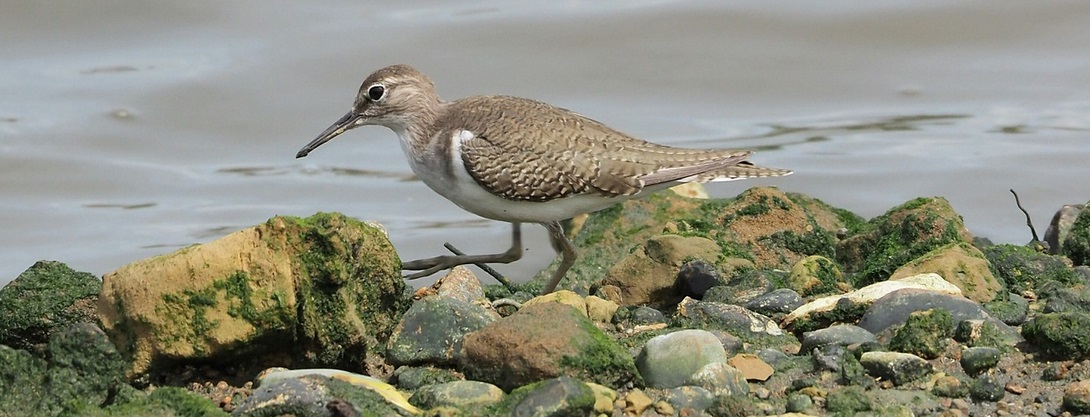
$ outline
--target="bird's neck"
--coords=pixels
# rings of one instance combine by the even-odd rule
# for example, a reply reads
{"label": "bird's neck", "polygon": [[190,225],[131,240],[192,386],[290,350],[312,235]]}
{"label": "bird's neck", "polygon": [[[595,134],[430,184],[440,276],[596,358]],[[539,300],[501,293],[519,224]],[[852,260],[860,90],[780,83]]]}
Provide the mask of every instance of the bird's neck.
{"label": "bird's neck", "polygon": [[432,141],[436,140],[437,128],[437,123],[443,111],[446,111],[447,103],[436,100],[417,107],[413,112],[395,120],[387,126],[397,134],[402,143],[402,147],[412,155],[422,156],[427,154]]}

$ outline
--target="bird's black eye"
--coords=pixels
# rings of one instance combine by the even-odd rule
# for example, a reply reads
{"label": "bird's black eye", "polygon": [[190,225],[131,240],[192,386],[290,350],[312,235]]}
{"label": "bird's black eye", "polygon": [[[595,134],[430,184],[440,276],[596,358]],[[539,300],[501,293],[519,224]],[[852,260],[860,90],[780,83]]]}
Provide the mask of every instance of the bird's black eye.
{"label": "bird's black eye", "polygon": [[379,101],[384,97],[386,90],[384,86],[380,84],[375,84],[370,87],[367,91],[368,98],[372,101]]}

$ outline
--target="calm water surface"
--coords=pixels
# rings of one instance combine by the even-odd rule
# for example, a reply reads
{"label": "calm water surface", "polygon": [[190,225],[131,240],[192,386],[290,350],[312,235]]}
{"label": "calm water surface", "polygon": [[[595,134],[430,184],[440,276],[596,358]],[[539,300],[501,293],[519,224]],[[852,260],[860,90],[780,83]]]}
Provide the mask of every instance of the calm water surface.
{"label": "calm water surface", "polygon": [[[435,195],[412,176],[391,131],[377,127],[355,130],[298,161],[294,152],[347,110],[364,75],[387,64],[410,63],[432,76],[445,98],[497,93],[527,96],[570,108],[646,139],[680,146],[756,148],[758,163],[795,169],[798,174],[782,179],[709,185],[713,196],[730,197],[753,185],[772,185],[809,194],[870,218],[912,197],[947,196],[974,233],[1001,242],[1024,243],[1030,237],[1007,189],[1017,189],[1041,230],[1059,205],[1090,200],[1090,2],[846,2],[598,1],[528,2],[324,2],[319,5],[285,1],[181,2],[110,1],[106,2],[7,1],[0,16],[0,92],[0,283],[10,280],[38,259],[57,259],[99,275],[132,261],[214,239],[279,214],[304,216],[331,210],[384,223],[404,259],[439,255],[446,240],[471,253],[506,249],[509,226],[476,218]],[[554,256],[540,227],[528,228],[526,259],[499,269],[515,277],[532,275]]]}

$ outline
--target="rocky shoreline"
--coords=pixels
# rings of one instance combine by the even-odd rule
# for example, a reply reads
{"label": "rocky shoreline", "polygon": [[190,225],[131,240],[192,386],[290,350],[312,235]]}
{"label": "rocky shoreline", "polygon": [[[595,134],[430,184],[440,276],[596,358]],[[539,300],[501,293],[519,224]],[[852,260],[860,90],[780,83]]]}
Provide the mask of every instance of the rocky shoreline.
{"label": "rocky shoreline", "polygon": [[100,278],[48,260],[35,264],[0,291],[0,416],[741,416],[757,415],[870,416],[1090,415],[1090,231],[1090,210],[1068,205],[1043,242],[998,246],[970,235],[958,214],[941,197],[913,199],[869,221],[816,199],[771,188],[753,188],[732,199],[705,199],[697,186],[623,203],[569,224],[580,257],[556,293],[534,297],[555,264],[522,286],[482,285],[472,269],[457,267],[429,287],[413,292],[400,277],[400,261],[381,226],[326,212],[307,218],[278,217],[212,242],[129,264]]}

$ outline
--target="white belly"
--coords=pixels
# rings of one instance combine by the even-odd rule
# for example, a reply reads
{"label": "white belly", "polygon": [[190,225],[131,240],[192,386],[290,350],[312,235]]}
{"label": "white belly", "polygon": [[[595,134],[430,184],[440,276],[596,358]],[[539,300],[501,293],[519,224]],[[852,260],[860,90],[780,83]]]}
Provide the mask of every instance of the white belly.
{"label": "white belly", "polygon": [[[459,131],[449,138],[437,138],[451,141],[450,155],[441,155],[438,147],[431,147],[425,155],[414,155],[409,150],[406,138],[402,137],[401,143],[413,172],[427,185],[436,192],[465,210],[485,218],[510,222],[533,222],[537,223],[563,220],[582,214],[600,210],[627,199],[637,197],[651,190],[636,195],[611,198],[595,195],[579,195],[543,202],[515,201],[502,198],[491,193],[479,185],[466,171],[462,162],[460,150],[461,141],[472,137],[471,132]],[[437,158],[447,158],[453,165],[453,178],[437,167],[442,166]]]}

